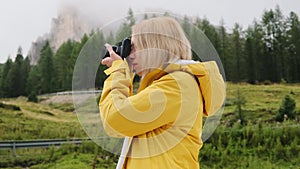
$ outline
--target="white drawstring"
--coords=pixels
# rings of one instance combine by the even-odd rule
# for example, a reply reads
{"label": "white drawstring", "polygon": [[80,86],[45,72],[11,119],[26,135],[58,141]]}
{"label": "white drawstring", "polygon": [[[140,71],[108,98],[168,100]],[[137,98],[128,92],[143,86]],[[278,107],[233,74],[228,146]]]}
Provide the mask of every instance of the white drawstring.
{"label": "white drawstring", "polygon": [[123,142],[121,153],[119,158],[118,161],[116,169],[122,169],[124,163],[128,150],[129,146],[130,148],[129,143],[129,137],[125,137],[124,141]]}

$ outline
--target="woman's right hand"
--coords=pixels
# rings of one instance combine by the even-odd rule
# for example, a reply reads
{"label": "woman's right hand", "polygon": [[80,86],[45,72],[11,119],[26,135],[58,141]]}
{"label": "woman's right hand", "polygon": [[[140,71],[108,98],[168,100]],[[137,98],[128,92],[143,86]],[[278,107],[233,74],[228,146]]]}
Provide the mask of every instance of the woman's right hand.
{"label": "woman's right hand", "polygon": [[105,46],[108,51],[110,55],[110,57],[108,57],[104,58],[101,62],[102,64],[107,66],[110,67],[111,67],[113,62],[116,60],[122,60],[121,56],[120,56],[114,52],[112,47],[111,45],[106,43],[104,46]]}

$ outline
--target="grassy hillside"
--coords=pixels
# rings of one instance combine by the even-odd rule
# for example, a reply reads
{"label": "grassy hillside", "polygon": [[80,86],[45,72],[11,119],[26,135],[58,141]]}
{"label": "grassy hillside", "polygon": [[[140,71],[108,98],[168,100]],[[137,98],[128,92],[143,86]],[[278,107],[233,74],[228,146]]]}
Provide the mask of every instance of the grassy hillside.
{"label": "grassy hillside", "polygon": [[[227,83],[227,93],[226,106],[221,120],[221,124],[216,131],[205,143],[203,148],[201,149],[199,158],[202,168],[294,168],[300,165],[300,161],[297,156],[300,155],[300,131],[298,126],[300,117],[300,85],[260,85],[238,84]],[[51,98],[43,97],[43,102],[37,103],[27,102],[26,98],[21,97],[14,99],[0,99],[0,140],[21,140],[44,139],[69,138],[80,138],[86,136],[77,119],[71,99],[61,99],[55,98],[56,102],[50,102]],[[41,149],[36,148],[32,149],[21,149],[17,151],[18,156],[13,158],[11,150],[0,151],[0,167],[9,168],[20,168],[28,166],[31,168],[85,168],[114,168],[118,157],[103,150],[91,141],[80,146],[65,145],[59,148]],[[281,123],[274,120],[282,100],[286,95],[290,95],[296,102],[296,109],[297,115],[295,120],[287,120]],[[241,113],[247,124],[241,125],[239,117],[237,114],[237,107],[236,100],[244,100]]]}
{"label": "grassy hillside", "polygon": [[[227,83],[227,97],[225,110],[221,120],[221,124],[210,138],[205,142],[203,147],[200,151],[199,160],[202,168],[250,168],[254,169],[258,168],[271,169],[300,168],[300,162],[299,158],[300,152],[300,102],[300,85],[281,85],[277,84],[271,85],[261,85],[235,84]],[[287,119],[282,122],[277,122],[275,118],[283,99],[287,94],[296,101],[296,119]],[[246,123],[241,125],[241,120],[237,108],[237,100],[244,100],[241,109],[241,113]]]}
{"label": "grassy hillside", "polygon": [[0,119],[0,140],[21,140],[42,139],[63,138],[84,137],[85,135],[84,131],[81,128],[76,116],[75,112],[66,112],[59,109],[52,104],[41,104],[37,103],[27,102],[25,98],[20,97],[16,99],[9,99],[1,100],[0,113],[1,114]]}
{"label": "grassy hillside", "polygon": [[299,116],[300,104],[300,84],[288,85],[282,85],[278,84],[270,85],[259,85],[241,84],[237,84],[227,83],[227,91],[226,106],[224,110],[224,116],[221,120],[223,124],[235,118],[233,117],[236,113],[236,106],[234,103],[238,96],[238,90],[240,93],[241,97],[243,97],[245,101],[245,105],[243,107],[243,114],[246,120],[253,123],[262,122],[267,122],[271,123],[275,122],[274,119],[283,99],[286,95],[290,95],[296,102],[296,110]]}

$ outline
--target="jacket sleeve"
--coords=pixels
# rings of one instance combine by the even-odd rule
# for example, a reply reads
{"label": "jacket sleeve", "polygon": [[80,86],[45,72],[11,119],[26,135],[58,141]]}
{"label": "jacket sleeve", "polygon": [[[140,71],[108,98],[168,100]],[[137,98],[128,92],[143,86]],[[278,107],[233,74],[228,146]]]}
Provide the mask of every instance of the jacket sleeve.
{"label": "jacket sleeve", "polygon": [[[175,80],[170,76],[165,76],[135,95],[130,96],[130,92],[132,89],[130,73],[126,62],[119,60],[113,62],[113,64],[110,68],[106,70],[106,73],[110,75],[105,82],[99,105],[100,109],[100,112],[104,128],[108,135],[115,137],[121,137],[128,136],[130,137],[142,134],[175,121],[178,112],[176,110],[180,109],[180,94],[178,84],[173,82]],[[175,98],[179,101],[170,101],[170,98]]]}

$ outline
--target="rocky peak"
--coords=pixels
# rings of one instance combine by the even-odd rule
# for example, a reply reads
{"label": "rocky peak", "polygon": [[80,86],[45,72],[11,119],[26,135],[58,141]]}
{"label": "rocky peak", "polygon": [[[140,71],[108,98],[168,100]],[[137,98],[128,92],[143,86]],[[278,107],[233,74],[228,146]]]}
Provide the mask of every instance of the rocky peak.
{"label": "rocky peak", "polygon": [[90,32],[92,28],[92,24],[87,22],[80,14],[75,8],[69,7],[64,7],[59,11],[58,16],[57,18],[53,18],[51,22],[51,26],[50,33],[47,33],[40,37],[38,37],[36,41],[32,43],[31,47],[28,53],[29,59],[30,57],[31,64],[36,64],[38,61],[40,57],[40,51],[45,44],[48,40],[54,52],[56,52],[59,47],[65,42],[70,39],[70,40],[79,41],[85,33],[89,33]]}

